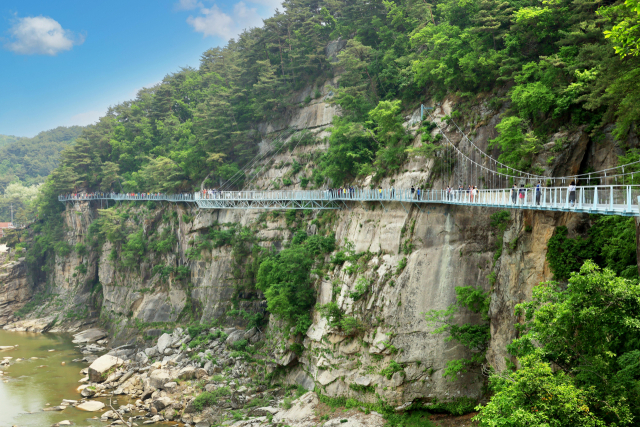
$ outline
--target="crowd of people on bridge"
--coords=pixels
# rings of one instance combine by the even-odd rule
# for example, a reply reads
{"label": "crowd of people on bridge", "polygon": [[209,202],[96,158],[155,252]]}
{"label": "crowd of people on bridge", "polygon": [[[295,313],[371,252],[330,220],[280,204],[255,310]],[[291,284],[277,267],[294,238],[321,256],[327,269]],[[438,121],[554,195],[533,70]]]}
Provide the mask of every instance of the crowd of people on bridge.
{"label": "crowd of people on bridge", "polygon": [[105,192],[74,192],[60,195],[60,198],[67,200],[105,199],[132,199],[153,200],[164,199],[170,197],[179,197],[185,199],[190,199],[194,196],[190,193],[178,193],[169,195],[165,193],[155,192],[154,193],[148,192],[129,192],[125,193]]}

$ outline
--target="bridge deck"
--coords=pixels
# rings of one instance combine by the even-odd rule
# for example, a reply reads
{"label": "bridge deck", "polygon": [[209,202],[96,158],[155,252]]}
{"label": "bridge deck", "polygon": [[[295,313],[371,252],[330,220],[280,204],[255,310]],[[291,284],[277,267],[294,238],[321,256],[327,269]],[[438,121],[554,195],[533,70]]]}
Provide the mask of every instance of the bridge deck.
{"label": "bridge deck", "polygon": [[385,203],[399,202],[406,209],[405,204],[415,204],[419,207],[426,204],[441,204],[551,211],[593,213],[609,215],[640,216],[639,208],[640,186],[627,186],[601,186],[579,187],[572,196],[566,187],[545,187],[537,191],[533,188],[512,190],[508,189],[498,189],[478,190],[478,195],[472,196],[467,190],[447,192],[443,190],[429,190],[412,192],[408,189],[356,189],[351,191],[327,190],[295,191],[244,191],[207,194],[202,193],[170,195],[129,195],[110,193],[106,194],[92,195],[82,194],[59,197],[60,202],[100,200],[129,201],[159,201],[195,203],[201,209],[340,209],[349,207],[348,202],[370,202],[379,203],[386,208]]}

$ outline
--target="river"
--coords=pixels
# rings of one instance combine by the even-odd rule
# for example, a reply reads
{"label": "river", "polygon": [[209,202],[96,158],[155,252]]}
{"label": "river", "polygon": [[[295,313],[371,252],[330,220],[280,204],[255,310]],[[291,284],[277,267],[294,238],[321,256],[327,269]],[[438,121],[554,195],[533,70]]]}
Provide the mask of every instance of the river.
{"label": "river", "polygon": [[[83,362],[72,362],[72,360],[81,357],[69,334],[42,334],[23,332],[11,332],[0,329],[0,346],[18,345],[17,349],[0,351],[0,359],[9,356],[13,358],[9,367],[4,366],[0,368],[4,373],[0,378],[0,427],[46,427],[63,420],[69,420],[77,426],[106,426],[98,419],[102,412],[85,412],[71,406],[59,412],[41,410],[46,407],[60,405],[63,399],[78,400],[82,398],[76,389],[80,385],[79,381],[83,376],[79,371],[89,366]],[[117,406],[114,398],[114,407],[129,403],[127,396],[119,396]],[[138,425],[142,425],[142,420],[137,420]],[[176,425],[176,422],[162,425]],[[108,404],[108,400],[98,399]],[[25,359],[16,362],[18,358]],[[31,357],[38,357],[34,361]]]}

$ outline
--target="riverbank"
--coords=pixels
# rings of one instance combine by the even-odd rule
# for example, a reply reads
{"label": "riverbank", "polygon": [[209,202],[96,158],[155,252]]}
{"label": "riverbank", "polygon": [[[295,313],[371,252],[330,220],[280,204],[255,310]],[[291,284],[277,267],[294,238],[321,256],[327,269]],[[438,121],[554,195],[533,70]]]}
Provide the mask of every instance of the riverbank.
{"label": "riverbank", "polygon": [[[0,329],[0,358],[3,362],[0,378],[0,427],[30,427],[75,425],[88,426],[106,426],[129,425],[205,427],[213,426],[266,427],[282,424],[292,427],[324,426],[357,427],[364,426],[383,427],[394,417],[402,417],[408,407],[393,408],[350,400],[326,398],[322,387],[309,391],[303,385],[287,386],[282,384],[292,381],[260,352],[263,334],[257,330],[206,328],[188,331],[177,327],[171,334],[165,333],[147,347],[123,346],[108,350],[109,341],[104,332],[94,328],[76,335],[6,331]],[[434,417],[423,410],[411,414],[425,426],[471,426],[469,417]],[[332,375],[333,369],[327,369],[327,376]]]}

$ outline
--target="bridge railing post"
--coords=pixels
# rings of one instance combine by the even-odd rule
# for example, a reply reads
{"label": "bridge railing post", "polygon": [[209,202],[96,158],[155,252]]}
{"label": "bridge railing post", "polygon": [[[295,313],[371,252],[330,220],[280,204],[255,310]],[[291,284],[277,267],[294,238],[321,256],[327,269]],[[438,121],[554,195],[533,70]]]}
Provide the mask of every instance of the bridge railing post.
{"label": "bridge railing post", "polygon": [[614,200],[614,188],[611,184],[610,186],[610,205],[609,209],[612,211],[613,210]]}

